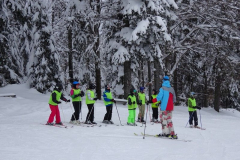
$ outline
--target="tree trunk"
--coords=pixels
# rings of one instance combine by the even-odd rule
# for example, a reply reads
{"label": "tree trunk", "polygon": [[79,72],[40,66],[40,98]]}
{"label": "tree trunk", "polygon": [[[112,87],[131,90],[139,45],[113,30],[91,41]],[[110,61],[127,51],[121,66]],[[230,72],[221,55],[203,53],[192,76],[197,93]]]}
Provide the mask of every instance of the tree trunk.
{"label": "tree trunk", "polygon": [[174,87],[173,85],[175,92],[177,98],[178,95],[178,79],[177,72],[178,74],[178,69],[176,68],[174,72],[173,83]]}
{"label": "tree trunk", "polygon": [[214,67],[213,67],[215,71],[215,77],[216,75],[215,80],[215,86],[214,101],[214,109],[218,112],[219,112],[220,104],[220,99],[221,83],[221,77],[218,72],[219,72],[218,69],[218,61],[217,57],[215,58]]}
{"label": "tree trunk", "polygon": [[204,107],[208,107],[208,96],[209,98],[208,91],[208,87],[207,78],[206,71],[204,71],[204,77],[203,75],[204,81],[204,93],[203,91],[204,95]]}
{"label": "tree trunk", "polygon": [[158,58],[154,59],[154,69],[155,67],[154,75],[154,89],[156,89],[158,91],[159,90],[161,86],[161,82],[160,75],[162,75],[160,63],[158,59],[156,59]]}
{"label": "tree trunk", "polygon": [[131,85],[131,63],[130,61],[126,61],[125,63],[124,61],[124,98],[127,99],[129,92],[132,86]]}
{"label": "tree trunk", "polygon": [[[148,61],[148,81],[151,82],[152,81],[151,76],[151,63],[152,62]],[[152,92],[152,84],[149,84],[149,98],[151,96]]]}
{"label": "tree trunk", "polygon": [[101,71],[99,67],[99,64],[100,63],[96,62],[95,67],[96,67],[95,71],[96,77],[96,90],[97,98],[100,99],[101,99]]}
{"label": "tree trunk", "polygon": [[218,112],[219,112],[220,106],[220,98],[221,84],[221,77],[218,75],[217,75],[215,83],[215,88],[214,103],[214,109]]}
{"label": "tree trunk", "polygon": [[141,75],[142,83],[142,87],[146,86],[145,85],[144,76],[144,62],[142,60],[141,65]]}
{"label": "tree trunk", "polygon": [[72,55],[72,31],[71,27],[69,27],[68,32],[68,47],[69,51],[68,55],[69,65],[68,63],[69,69],[69,80],[71,84],[73,81],[73,70]]}
{"label": "tree trunk", "polygon": [[[100,99],[101,99],[102,96],[101,95],[102,91],[101,93],[101,72],[100,68],[101,64],[100,58],[101,59],[99,47],[100,43],[100,38],[99,31],[100,23],[97,23],[94,27],[94,32],[96,39],[97,37],[97,42],[95,44],[94,51],[95,53],[97,58],[95,62],[95,73],[96,75],[95,79],[96,83],[96,90],[97,98]],[[100,0],[98,0],[96,1],[97,5],[96,11],[100,16],[101,11]]]}

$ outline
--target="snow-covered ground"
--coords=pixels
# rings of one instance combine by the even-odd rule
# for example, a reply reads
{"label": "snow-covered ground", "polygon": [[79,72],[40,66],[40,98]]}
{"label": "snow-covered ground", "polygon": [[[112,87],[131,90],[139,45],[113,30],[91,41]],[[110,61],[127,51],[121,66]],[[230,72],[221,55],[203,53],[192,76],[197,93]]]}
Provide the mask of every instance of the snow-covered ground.
{"label": "snow-covered ground", "polygon": [[[71,128],[69,122],[72,112],[72,110],[69,103],[61,103],[60,108],[62,121],[69,126],[68,129],[41,125],[47,121],[50,111],[48,104],[49,94],[41,94],[32,89],[27,89],[26,85],[10,85],[4,88],[0,88],[0,94],[11,93],[15,93],[18,98],[0,97],[0,159],[3,160],[94,160],[187,160],[240,160],[240,140],[239,136],[240,130],[239,126],[240,120],[240,112],[232,110],[221,110],[220,114],[209,108],[201,110],[201,116],[202,124],[205,130],[185,128],[188,118],[187,107],[176,106],[173,115],[173,121],[176,132],[180,139],[189,139],[193,142],[185,142],[147,137],[144,139],[140,136],[135,136],[134,133],[142,134],[144,128],[139,125],[134,127],[125,125],[121,126],[111,125],[99,127],[87,127],[75,126]],[[97,101],[95,108],[95,121],[100,124],[105,113],[105,107],[102,101]],[[151,125],[148,120],[146,131],[147,134],[156,134],[161,133],[161,125],[157,124]],[[126,124],[128,113],[127,106],[117,104],[122,123]],[[113,120],[115,124],[119,124],[116,108],[114,106],[113,115]],[[87,108],[85,104],[85,100],[83,100],[83,116],[81,121],[84,121],[87,113]]]}

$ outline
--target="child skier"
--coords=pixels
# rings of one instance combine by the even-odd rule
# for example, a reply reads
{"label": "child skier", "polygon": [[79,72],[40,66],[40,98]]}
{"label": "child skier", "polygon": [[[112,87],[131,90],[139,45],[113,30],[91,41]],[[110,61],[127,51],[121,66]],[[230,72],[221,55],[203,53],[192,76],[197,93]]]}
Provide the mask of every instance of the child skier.
{"label": "child skier", "polygon": [[137,106],[137,102],[136,97],[134,93],[136,93],[136,91],[133,87],[131,90],[130,88],[130,94],[129,94],[127,99],[128,103],[128,109],[129,113],[127,125],[136,126],[137,126],[135,122],[136,110]]}
{"label": "child skier", "polygon": [[63,87],[62,88],[62,84],[57,84],[54,89],[54,90],[51,95],[49,100],[49,104],[51,111],[51,113],[49,117],[48,121],[46,125],[54,125],[53,120],[54,122],[54,118],[56,115],[56,120],[55,124],[58,125],[63,125],[63,123],[61,121],[60,114],[59,110],[58,105],[59,104],[61,103],[60,99],[66,102],[70,102],[70,100],[67,100],[64,96],[61,91],[62,91]]}
{"label": "child skier", "polygon": [[175,101],[176,103],[176,98],[174,89],[171,87],[168,76],[164,76],[163,81],[162,87],[160,89],[158,94],[156,98],[152,99],[152,101],[149,101],[150,103],[161,102],[160,120],[162,123],[162,134],[157,135],[159,136],[165,136],[172,139],[176,139],[178,138],[174,131],[172,120],[172,113],[174,106]]}
{"label": "child skier", "polygon": [[111,121],[112,115],[112,113],[113,103],[117,103],[116,102],[112,97],[112,94],[110,90],[110,86],[108,85],[105,86],[105,91],[103,93],[104,105],[105,103],[107,113],[105,114],[104,118],[103,123],[110,124],[115,124]]}
{"label": "child skier", "polygon": [[84,92],[80,90],[79,86],[80,86],[79,82],[78,81],[74,81],[72,85],[72,88],[70,92],[70,95],[72,99],[72,103],[75,111],[72,115],[70,123],[75,124],[80,124],[79,117],[79,115],[81,111],[82,101],[81,97],[85,96],[84,95]]}
{"label": "child skier", "polygon": [[[152,115],[152,122],[153,122],[157,123],[158,121],[158,108],[160,104],[160,102],[154,102],[156,103],[152,103],[152,106],[151,104],[153,114]],[[157,92],[154,88],[152,91],[152,94],[150,98],[150,100],[151,102],[153,98],[154,100],[157,96]]]}
{"label": "child skier", "polygon": [[196,109],[199,109],[200,111],[201,107],[197,107],[196,104],[195,93],[193,92],[190,93],[190,98],[188,98],[188,104],[189,118],[189,122],[191,129],[193,126],[193,118],[194,120],[194,126],[195,128],[199,128],[198,125],[198,120],[197,113]]}
{"label": "child skier", "polygon": [[88,109],[88,113],[86,119],[85,124],[96,124],[98,123],[94,122],[94,104],[97,99],[96,97],[95,99],[95,94],[93,90],[95,89],[95,85],[91,83],[90,83],[89,87],[86,92],[87,94],[86,98],[86,102]]}
{"label": "child skier", "polygon": [[139,111],[138,118],[138,122],[143,122],[143,123],[145,122],[144,119],[145,108],[146,96],[144,92],[145,87],[144,89],[144,87],[140,87],[140,93],[139,91],[137,99],[138,101],[138,105]]}

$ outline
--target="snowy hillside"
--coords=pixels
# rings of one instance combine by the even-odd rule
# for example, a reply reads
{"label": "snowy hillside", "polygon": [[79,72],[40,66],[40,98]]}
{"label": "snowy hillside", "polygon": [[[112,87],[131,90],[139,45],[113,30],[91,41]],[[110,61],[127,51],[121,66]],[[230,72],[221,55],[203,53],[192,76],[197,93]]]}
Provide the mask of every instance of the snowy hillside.
{"label": "snowy hillside", "polygon": [[[135,136],[134,133],[140,134],[145,129],[139,125],[134,127],[126,125],[128,113],[127,106],[117,104],[122,122],[124,126],[109,125],[105,127],[101,122],[105,113],[105,107],[102,101],[97,101],[95,108],[95,121],[103,126],[87,127],[73,126],[68,123],[72,114],[72,110],[69,103],[64,103],[60,105],[61,119],[69,128],[63,128],[41,125],[47,121],[50,111],[48,104],[48,99],[50,94],[41,94],[33,89],[29,89],[24,85],[11,85],[0,89],[0,94],[11,93],[15,93],[18,98],[12,98],[0,97],[0,159],[5,160],[98,160],[191,160],[240,160],[240,155],[239,151],[240,147],[239,128],[240,113],[233,110],[221,110],[220,114],[209,108],[201,110],[201,118],[202,124],[205,130],[185,128],[188,118],[187,107],[176,106],[173,115],[173,121],[176,132],[180,139],[184,139],[193,140],[190,142],[186,142],[164,139],[159,139],[151,137],[142,138],[142,136]],[[157,134],[161,133],[161,125],[157,124],[151,125],[148,120],[146,131],[147,134]],[[81,121],[84,121],[87,113],[87,109],[84,98],[83,103],[83,116]],[[113,115],[113,122],[119,124],[116,108],[114,106]],[[199,111],[198,116],[200,121]]]}

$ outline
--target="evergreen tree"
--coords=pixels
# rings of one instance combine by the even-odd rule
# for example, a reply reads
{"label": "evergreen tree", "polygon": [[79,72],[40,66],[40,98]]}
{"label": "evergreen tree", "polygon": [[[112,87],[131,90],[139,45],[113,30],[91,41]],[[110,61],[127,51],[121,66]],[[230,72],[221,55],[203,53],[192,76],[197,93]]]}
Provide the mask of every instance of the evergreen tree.
{"label": "evergreen tree", "polygon": [[59,79],[59,68],[58,57],[55,51],[54,40],[53,42],[52,35],[52,28],[49,22],[49,20],[48,16],[46,12],[46,5],[44,2],[40,2],[36,1],[36,2],[31,4],[34,6],[32,6],[35,10],[35,14],[33,18],[34,25],[35,31],[34,35],[35,37],[34,42],[35,42],[34,46],[36,50],[36,52],[34,53],[32,69],[31,70],[31,87],[35,88],[40,92],[44,93],[46,91],[51,91],[56,83]]}

